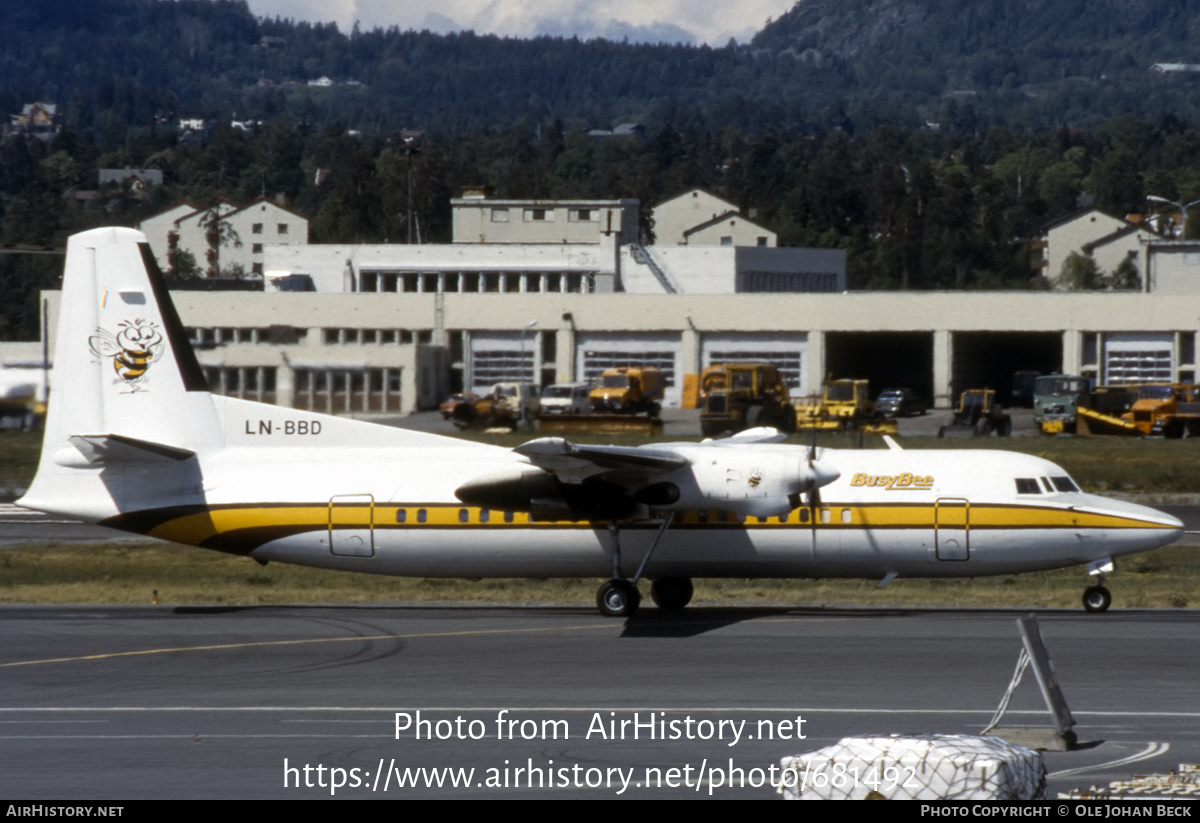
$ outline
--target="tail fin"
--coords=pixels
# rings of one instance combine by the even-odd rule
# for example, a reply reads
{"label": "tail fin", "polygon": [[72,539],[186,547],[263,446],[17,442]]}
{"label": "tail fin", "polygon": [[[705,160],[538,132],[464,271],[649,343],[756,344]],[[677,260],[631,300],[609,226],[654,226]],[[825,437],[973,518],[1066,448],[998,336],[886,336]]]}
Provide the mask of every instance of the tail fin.
{"label": "tail fin", "polygon": [[[205,380],[144,235],[126,228],[101,228],[74,235],[68,241],[57,334],[54,340],[54,365],[44,444],[37,477],[25,500],[33,507],[63,493],[53,486],[86,466],[101,468],[108,460],[128,464],[137,454],[168,453],[179,455],[222,446],[221,428]],[[97,448],[97,443],[124,443],[124,448]]]}

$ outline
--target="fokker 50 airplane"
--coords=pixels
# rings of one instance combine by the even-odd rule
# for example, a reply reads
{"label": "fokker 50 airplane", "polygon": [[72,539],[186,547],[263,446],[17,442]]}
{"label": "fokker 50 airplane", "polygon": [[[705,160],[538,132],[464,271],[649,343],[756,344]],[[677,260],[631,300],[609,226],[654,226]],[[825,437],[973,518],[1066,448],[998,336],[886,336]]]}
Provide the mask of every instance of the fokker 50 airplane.
{"label": "fokker 50 airplane", "polygon": [[645,575],[660,608],[681,608],[691,599],[693,577],[923,578],[997,575],[1084,564],[1101,579],[1084,593],[1085,608],[1104,611],[1112,600],[1102,581],[1116,557],[1168,545],[1182,533],[1181,521],[1152,509],[1084,494],[1063,469],[1041,458],[999,451],[883,450],[833,450],[784,445],[772,430],[759,429],[722,440],[627,447],[578,445],[547,437],[510,449],[211,395],[143,234],[109,227],[77,234],[68,243],[51,400],[39,472],[20,505],[154,537],[271,561],[383,574],[431,577],[605,577],[596,601],[604,615],[631,616],[639,606],[638,580]]}

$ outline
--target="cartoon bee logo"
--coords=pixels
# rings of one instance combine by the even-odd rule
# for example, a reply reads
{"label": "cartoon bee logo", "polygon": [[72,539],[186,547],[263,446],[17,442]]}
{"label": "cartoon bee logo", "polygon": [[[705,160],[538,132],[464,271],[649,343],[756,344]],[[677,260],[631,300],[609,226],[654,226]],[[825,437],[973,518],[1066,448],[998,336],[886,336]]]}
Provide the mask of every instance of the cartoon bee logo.
{"label": "cartoon bee logo", "polygon": [[757,488],[761,482],[763,477],[763,472],[759,469],[753,469],[747,480],[748,484],[753,488]]}
{"label": "cartoon bee logo", "polygon": [[111,358],[117,377],[113,382],[125,386],[130,393],[144,390],[144,379],[148,369],[161,353],[164,341],[157,323],[139,319],[120,323],[116,335],[102,328],[97,328],[95,334],[89,337],[89,345],[94,355],[100,358]]}

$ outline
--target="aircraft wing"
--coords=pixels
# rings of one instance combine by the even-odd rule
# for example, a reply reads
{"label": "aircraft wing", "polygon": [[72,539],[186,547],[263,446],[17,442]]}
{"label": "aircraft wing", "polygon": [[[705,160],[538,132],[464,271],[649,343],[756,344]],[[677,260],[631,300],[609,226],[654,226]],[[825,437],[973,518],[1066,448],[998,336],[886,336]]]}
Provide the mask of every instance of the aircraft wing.
{"label": "aircraft wing", "polygon": [[800,495],[835,481],[840,475],[837,469],[818,460],[803,447],[779,445],[777,432],[759,429],[739,437],[696,443],[671,443],[636,447],[579,445],[560,438],[542,438],[523,444],[515,449],[529,464],[469,481],[455,491],[461,501],[484,507],[532,511],[536,519],[564,517],[622,518],[644,516],[651,508],[662,511],[721,510],[743,515],[766,516],[783,515],[800,505]]}
{"label": "aircraft wing", "polygon": [[590,477],[612,474],[632,479],[640,477],[646,479],[671,472],[689,465],[689,459],[669,450],[642,447],[600,446],[574,444],[562,438],[540,438],[517,447],[513,450],[526,457],[535,465],[553,474],[563,483],[578,484]]}

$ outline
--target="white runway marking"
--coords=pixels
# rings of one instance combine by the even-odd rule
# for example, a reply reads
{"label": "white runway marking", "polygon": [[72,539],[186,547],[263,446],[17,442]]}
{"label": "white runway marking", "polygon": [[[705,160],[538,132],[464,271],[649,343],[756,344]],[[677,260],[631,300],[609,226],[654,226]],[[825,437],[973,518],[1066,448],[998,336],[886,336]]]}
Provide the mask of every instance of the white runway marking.
{"label": "white runway marking", "polygon": [[1049,773],[1048,778],[1058,778],[1085,773],[1091,773],[1102,769],[1113,768],[1138,762],[1166,754],[1170,747],[1168,743],[1150,742],[1143,751],[1131,756],[1105,763],[1095,764],[1079,768]]}

